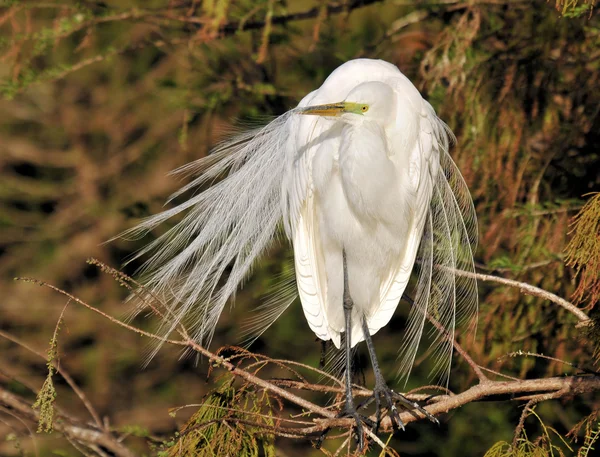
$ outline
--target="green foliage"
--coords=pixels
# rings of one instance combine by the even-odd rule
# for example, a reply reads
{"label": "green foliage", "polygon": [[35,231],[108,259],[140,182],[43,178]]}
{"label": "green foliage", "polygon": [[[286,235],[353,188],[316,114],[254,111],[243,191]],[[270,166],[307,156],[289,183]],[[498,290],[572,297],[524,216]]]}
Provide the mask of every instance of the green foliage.
{"label": "green foliage", "polygon": [[[538,420],[543,432],[541,436],[534,439],[529,438],[524,428],[519,431],[512,444],[502,440],[494,444],[486,453],[484,457],[562,457],[566,455],[571,455],[575,457],[591,457],[600,439],[600,424],[597,420],[598,415],[595,411],[578,423],[565,437],[553,428],[545,424],[537,413],[531,409],[529,414],[533,414]],[[584,433],[583,440],[577,452],[566,442],[569,436],[576,442],[576,435],[583,429]]]}
{"label": "green foliage", "polygon": [[[598,185],[590,164],[599,165],[595,135],[600,93],[592,88],[598,84],[598,60],[589,57],[597,54],[597,16],[564,19],[547,3],[513,4],[502,12],[493,8],[472,8],[450,19],[451,24],[424,56],[421,65],[422,86],[438,111],[457,135],[458,141],[453,153],[475,199],[480,231],[480,243],[477,255],[481,267],[551,291],[561,296],[571,296],[573,271],[563,263],[569,218],[581,207],[581,195]],[[565,313],[543,300],[526,297],[506,287],[483,291],[478,331],[484,334],[480,359],[493,364],[501,355],[518,350],[554,354],[568,352],[575,359],[589,361],[589,346],[579,344],[576,329],[558,324],[568,320]],[[561,368],[556,362],[544,365],[531,360],[514,362],[519,377],[542,369],[549,374],[561,373]]]}
{"label": "green foliage", "polygon": [[584,326],[580,329],[580,334],[583,339],[587,345],[591,347],[593,360],[596,366],[600,366],[600,313],[595,309],[591,314],[591,322],[588,323],[588,325]]}
{"label": "green foliage", "polygon": [[58,332],[62,323],[62,314],[57,324],[53,336],[50,342],[50,346],[47,352],[47,364],[48,373],[33,405],[34,408],[39,410],[38,428],[36,432],[40,433],[45,432],[50,434],[53,430],[53,422],[55,409],[54,406],[57,395],[52,378],[56,370],[55,365],[58,356],[57,347],[58,344],[57,339]]}
{"label": "green foliage", "polygon": [[577,457],[590,457],[592,456],[591,452],[598,449],[595,448],[600,444],[600,422],[595,423],[595,428],[591,429],[586,435],[584,439],[584,444],[580,449],[578,453]]}
{"label": "green foliage", "polygon": [[598,419],[600,416],[600,410],[596,409],[590,414],[585,417],[575,425],[568,435],[577,443],[578,439],[577,435],[583,430],[583,442],[577,453],[577,457],[591,457],[597,453],[591,453],[592,451],[597,450],[596,448],[600,442],[600,423]]}
{"label": "green foliage", "polygon": [[550,457],[551,455],[548,449],[526,440],[521,440],[515,448],[510,443],[503,441],[498,442],[487,451],[484,457]]}
{"label": "green foliage", "polygon": [[[477,254],[477,267],[536,285],[564,297],[583,295],[582,306],[591,306],[597,269],[585,265],[593,244],[593,213],[581,227],[567,225],[584,194],[597,187],[600,66],[600,27],[594,1],[576,0],[517,2],[398,2],[387,0],[348,12],[344,1],[209,0],[46,1],[3,1],[0,13],[0,92],[12,101],[0,100],[0,230],[0,271],[4,277],[24,275],[43,278],[119,317],[124,312],[122,301],[130,292],[91,272],[85,261],[90,255],[116,266],[145,241],[103,243],[141,218],[160,211],[167,196],[182,183],[166,176],[169,170],[203,156],[238,120],[281,114],[318,86],[341,61],[360,56],[385,59],[398,65],[457,134],[457,146],[451,151],[475,198],[481,237]],[[265,430],[239,420],[259,421],[241,410],[256,411],[260,394],[236,386],[214,398],[215,384],[197,381],[204,367],[180,362],[177,350],[164,349],[144,372],[138,368],[148,343],[137,335],[119,334],[86,311],[73,310],[68,332],[61,336],[61,345],[69,345],[69,367],[93,402],[98,402],[117,430],[152,441],[173,429],[165,410],[174,405],[195,403],[204,393],[208,402],[238,410],[210,414],[207,409],[161,452],[174,453],[178,442],[190,453],[199,448],[208,455],[224,444],[218,437],[231,432],[231,445],[254,452],[269,441]],[[520,377],[562,374],[565,366],[548,360],[500,357],[518,350],[548,354],[587,367],[595,349],[583,344],[566,311],[544,300],[482,283],[477,340],[466,346],[478,364]],[[448,420],[454,434],[416,425],[415,441],[393,438],[391,444],[402,455],[424,454],[481,455],[497,440],[496,452],[508,452],[505,441],[514,427],[515,404],[487,403],[464,408]],[[51,333],[54,323],[47,315],[64,304],[54,296],[31,294],[30,289],[0,282],[3,322],[29,333],[27,339]],[[239,324],[273,283],[285,256],[285,248],[273,248],[236,299],[236,308],[228,309],[215,336],[215,348],[239,341]],[[317,365],[320,350],[296,305],[258,343],[258,352]],[[391,325],[378,332],[376,344],[386,368],[392,373],[406,308],[400,307]],[[557,427],[578,422],[599,400],[586,398],[579,402],[555,402],[545,421]],[[35,362],[3,346],[0,361],[26,374]],[[457,363],[450,387],[455,392],[472,382],[470,372]],[[50,368],[38,405],[52,405],[55,394]],[[410,381],[411,387],[428,384],[425,355]],[[306,455],[308,448],[280,440],[281,455]],[[282,25],[273,18],[313,10],[314,15]],[[599,324],[580,329],[588,341],[600,341]],[[484,433],[472,428],[484,412],[489,420]],[[257,430],[264,434],[252,442],[246,432]],[[337,14],[327,14],[328,6],[343,6]],[[262,24],[253,30],[243,31],[244,24]],[[531,439],[532,444],[547,450],[546,443]],[[123,428],[124,421],[141,425]]]}
{"label": "green foliage", "polygon": [[[534,415],[538,420],[542,428],[543,432],[537,439],[531,440],[528,436],[524,428],[520,429],[512,444],[504,441],[497,442],[487,451],[484,457],[565,457],[565,448],[572,452],[572,450],[565,439],[553,428],[546,425],[535,411],[530,410],[530,414]],[[555,440],[551,439],[553,435]]]}
{"label": "green foliage", "polygon": [[556,6],[557,10],[561,11],[562,16],[566,18],[577,18],[584,15],[591,15],[595,6],[596,0],[556,0]]}
{"label": "green foliage", "polygon": [[236,387],[232,376],[228,378],[216,389],[203,398],[201,406],[192,416],[180,432],[170,441],[163,444],[162,450],[157,454],[161,457],[182,457],[236,455],[247,457],[275,457],[275,453],[273,433],[269,433],[276,425],[276,410],[282,407],[271,399],[266,392],[257,392],[250,386]]}
{"label": "green foliage", "polygon": [[600,193],[594,193],[575,217],[571,220],[571,238],[565,249],[565,263],[575,269],[575,275],[579,283],[572,297],[577,304],[587,302],[586,308],[591,308],[600,298]]}

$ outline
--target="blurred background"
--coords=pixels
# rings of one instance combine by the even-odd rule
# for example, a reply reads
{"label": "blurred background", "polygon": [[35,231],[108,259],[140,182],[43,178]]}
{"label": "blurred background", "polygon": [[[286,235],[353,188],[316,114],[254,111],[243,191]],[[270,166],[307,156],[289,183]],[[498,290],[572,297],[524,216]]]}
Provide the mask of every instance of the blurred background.
{"label": "blurred background", "polygon": [[[235,122],[281,114],[322,83],[332,70],[350,58],[381,58],[396,64],[414,83],[459,139],[452,153],[471,190],[477,208],[481,242],[475,257],[479,271],[524,281],[570,299],[591,314],[599,296],[589,284],[578,291],[583,276],[565,265],[565,248],[570,239],[569,223],[600,184],[600,23],[592,0],[419,0],[355,1],[209,0],[3,1],[0,12],[0,328],[45,355],[67,298],[48,289],[12,279],[23,275],[51,283],[113,316],[123,317],[127,290],[86,260],[92,256],[118,269],[130,254],[150,240],[105,242],[143,217],[160,211],[168,195],[181,185],[168,171],[205,155]],[[191,407],[171,416],[168,409],[197,402],[214,386],[205,364],[181,357],[177,348],[166,347],[143,369],[149,342],[71,301],[58,334],[58,359],[114,429],[167,441],[194,411]],[[575,327],[576,319],[550,302],[520,294],[518,290],[483,284],[477,338],[463,344],[480,365],[520,377],[541,377],[575,372],[560,362],[524,357],[500,358],[519,350],[545,354],[593,368],[593,346]],[[402,456],[480,456],[500,440],[511,442],[521,411],[517,402],[472,403],[444,417],[440,428],[422,420],[391,442]],[[298,302],[253,347],[257,352],[318,366],[321,347],[303,319]],[[275,245],[237,298],[235,308],[224,314],[211,348],[239,342],[241,316],[258,302],[290,253],[285,244]],[[45,359],[0,336],[0,385],[33,402],[47,372]],[[0,408],[0,455],[81,455],[59,434],[37,435],[34,442],[24,426]],[[562,435],[600,406],[599,398],[587,396],[541,404],[536,412]],[[387,376],[393,378],[396,353],[407,310],[401,307],[393,320],[374,340]],[[54,377],[58,406],[83,419],[86,410],[59,375]],[[319,455],[306,441],[276,440],[278,456]],[[450,388],[458,392],[476,381],[467,364],[456,358]],[[406,390],[429,383],[426,362],[417,367]],[[156,453],[146,438],[130,437],[128,442],[141,456]],[[533,439],[542,432],[539,421],[527,420],[526,428]],[[373,383],[367,357],[362,357],[364,369],[367,386]],[[132,275],[139,262],[122,269]]]}

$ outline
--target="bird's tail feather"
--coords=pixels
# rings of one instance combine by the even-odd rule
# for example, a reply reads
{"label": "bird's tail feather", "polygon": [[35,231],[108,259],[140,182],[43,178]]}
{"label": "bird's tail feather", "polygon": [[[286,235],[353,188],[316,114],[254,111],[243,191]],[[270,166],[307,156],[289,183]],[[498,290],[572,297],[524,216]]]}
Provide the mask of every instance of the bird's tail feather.
{"label": "bird's tail feather", "polygon": [[427,336],[430,342],[431,360],[433,360],[432,375],[440,385],[448,385],[456,328],[466,323],[475,322],[478,308],[477,287],[475,279],[457,274],[457,270],[474,272],[473,254],[477,244],[477,224],[473,203],[463,178],[447,151],[451,134],[443,122],[436,118],[434,134],[437,140],[439,166],[434,175],[433,192],[416,261],[419,272],[415,293],[414,304],[410,311],[407,327],[399,352],[400,361],[398,374],[401,379],[407,380],[411,372],[427,320],[431,324]]}
{"label": "bird's tail feather", "polygon": [[[197,192],[182,203],[144,220],[138,225],[119,236],[130,239],[140,238],[174,216],[184,214],[181,220],[155,240],[135,254],[134,259],[150,254],[140,271],[146,291],[159,299],[168,308],[156,332],[166,337],[182,323],[197,342],[207,345],[211,340],[218,320],[225,305],[235,294],[237,288],[249,274],[255,262],[273,240],[282,217],[281,196],[286,164],[286,141],[292,112],[288,112],[263,127],[239,134],[215,148],[209,156],[180,168],[173,173],[182,176],[196,176],[193,180],[171,196],[169,202],[188,193]],[[134,293],[130,298],[135,305],[134,315],[148,308],[143,300]],[[151,356],[160,348],[156,346]]]}

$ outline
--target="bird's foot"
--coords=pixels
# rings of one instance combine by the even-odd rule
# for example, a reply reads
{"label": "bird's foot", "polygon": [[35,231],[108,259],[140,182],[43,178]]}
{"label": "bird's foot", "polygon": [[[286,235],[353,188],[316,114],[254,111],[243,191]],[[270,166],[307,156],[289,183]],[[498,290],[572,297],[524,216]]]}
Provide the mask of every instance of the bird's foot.
{"label": "bird's foot", "polygon": [[363,424],[364,422],[368,427],[373,428],[375,424],[369,418],[358,413],[358,411],[354,404],[350,404],[346,403],[343,410],[338,414],[338,418],[353,418],[355,422],[354,428],[355,437],[357,444],[359,452],[362,452],[364,448],[364,438],[365,436]]}
{"label": "bird's foot", "polygon": [[[346,402],[343,409],[338,414],[335,418],[353,418],[355,423],[353,429],[359,453],[363,451],[365,447],[365,436],[363,423],[372,429],[375,425],[373,421],[367,417],[358,413],[356,406],[352,403]],[[320,448],[327,434],[330,430],[330,427],[326,428],[318,438],[316,444],[316,449]]]}
{"label": "bird's foot", "polygon": [[398,410],[398,406],[402,406],[406,410],[412,411],[416,410],[433,422],[439,425],[439,421],[431,414],[417,403],[390,389],[384,381],[381,381],[376,383],[372,396],[359,405],[358,409],[365,407],[375,401],[376,409],[376,419],[374,433],[377,434],[382,418],[381,410],[382,402],[382,397],[385,402],[385,406],[392,421],[392,426],[396,429],[405,429],[404,424],[400,417]]}

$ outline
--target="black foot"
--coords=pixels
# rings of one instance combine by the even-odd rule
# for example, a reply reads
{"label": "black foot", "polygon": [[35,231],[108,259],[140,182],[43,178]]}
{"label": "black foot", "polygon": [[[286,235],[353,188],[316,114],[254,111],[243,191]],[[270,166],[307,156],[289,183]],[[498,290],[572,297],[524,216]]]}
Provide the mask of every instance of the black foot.
{"label": "black foot", "polygon": [[375,401],[376,407],[376,420],[375,427],[373,431],[377,434],[382,418],[381,411],[381,399],[383,398],[392,422],[392,426],[396,429],[405,429],[404,424],[400,418],[396,402],[397,401],[399,405],[408,410],[417,410],[425,416],[431,421],[439,425],[439,421],[432,415],[417,403],[410,400],[404,396],[395,392],[386,385],[385,382],[377,382],[373,391],[373,395],[359,405],[358,409],[365,407]]}
{"label": "black foot", "polygon": [[354,429],[355,437],[357,444],[359,452],[362,452],[364,448],[364,430],[363,423],[365,423],[368,427],[373,428],[374,424],[370,419],[365,416],[359,414],[355,406],[346,404],[343,410],[338,414],[338,418],[350,417],[354,419],[355,423]]}
{"label": "black foot", "polygon": [[[363,423],[372,429],[375,425],[369,418],[358,413],[357,408],[353,405],[346,404],[341,412],[337,416],[337,418],[354,418],[355,424],[353,428],[356,441],[359,452],[363,451],[365,445],[364,438],[364,430]],[[316,449],[320,448],[327,434],[330,430],[330,428],[326,428],[316,440]]]}

